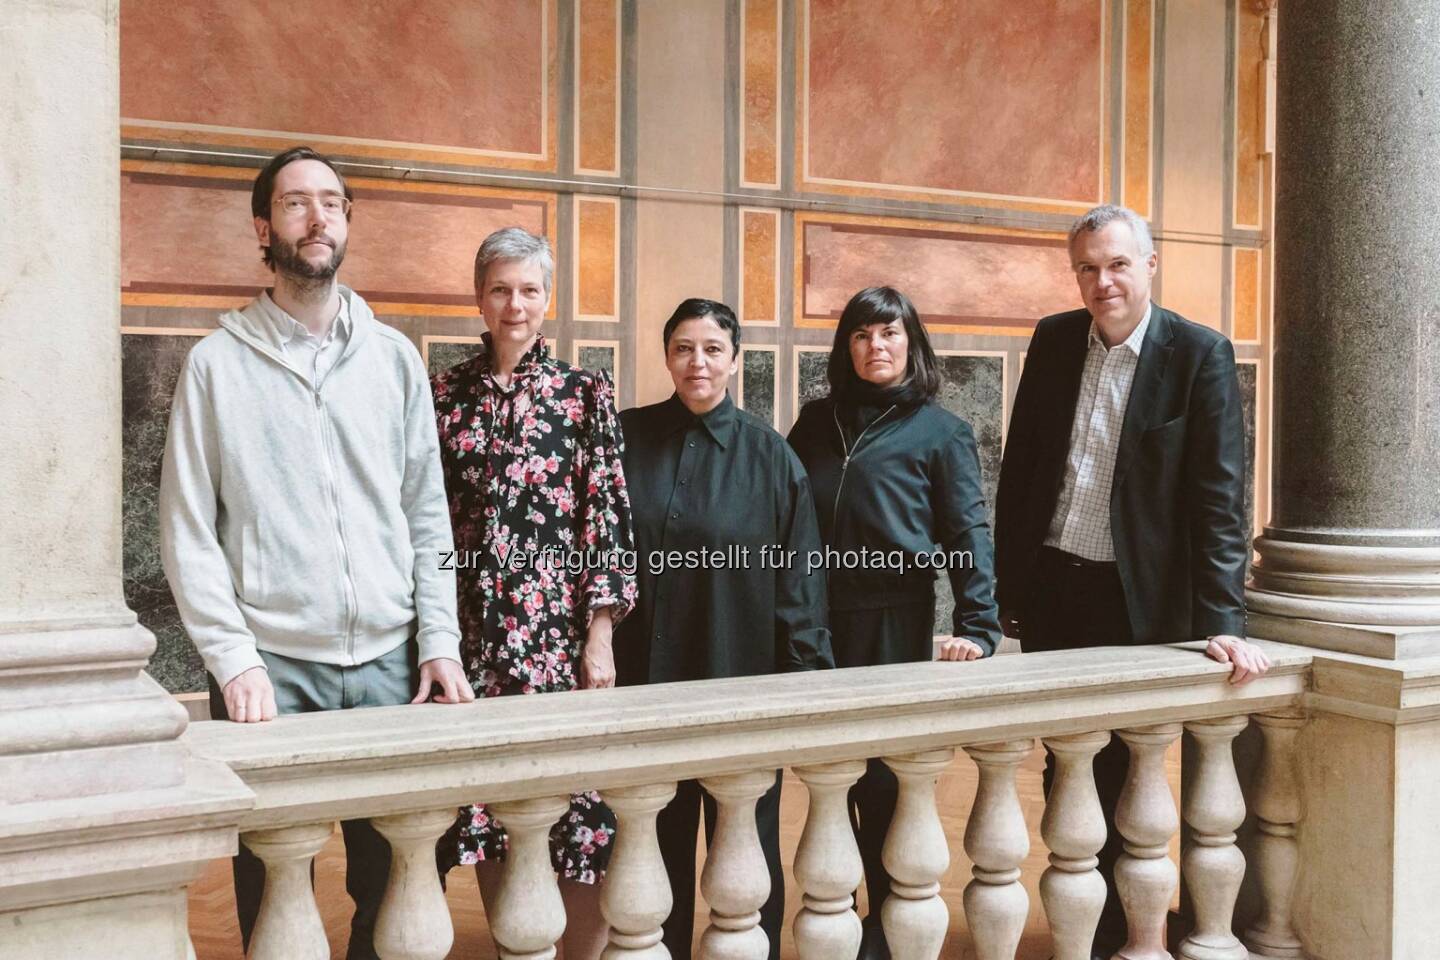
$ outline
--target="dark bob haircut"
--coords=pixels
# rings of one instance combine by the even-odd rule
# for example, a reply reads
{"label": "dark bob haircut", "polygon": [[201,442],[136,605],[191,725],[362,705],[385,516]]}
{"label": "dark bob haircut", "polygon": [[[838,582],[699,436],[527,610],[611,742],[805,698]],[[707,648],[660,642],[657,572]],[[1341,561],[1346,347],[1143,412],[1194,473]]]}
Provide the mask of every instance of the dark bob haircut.
{"label": "dark bob haircut", "polygon": [[[252,189],[252,217],[271,221],[274,180],[280,171],[291,163],[302,160],[314,160],[322,163],[334,173],[345,197],[353,202],[353,194],[344,177],[331,160],[306,146],[297,146],[274,156],[258,174]],[[266,266],[273,266],[269,248],[261,246],[262,258]],[[348,211],[345,219],[351,219]]]}
{"label": "dark bob haircut", "polygon": [[741,336],[739,323],[734,312],[729,306],[717,301],[700,298],[689,298],[680,303],[665,324],[663,330],[663,344],[666,350],[674,331],[681,322],[691,319],[708,317],[729,333],[732,344],[732,354],[738,355]]}
{"label": "dark bob haircut", "polygon": [[925,399],[933,398],[940,388],[939,367],[927,334],[911,301],[893,287],[867,287],[854,295],[845,306],[838,323],[827,367],[827,377],[833,398],[844,399],[851,396],[861,379],[855,372],[849,349],[849,340],[854,330],[874,325],[884,325],[898,320],[902,323],[909,342],[904,385],[914,385]]}

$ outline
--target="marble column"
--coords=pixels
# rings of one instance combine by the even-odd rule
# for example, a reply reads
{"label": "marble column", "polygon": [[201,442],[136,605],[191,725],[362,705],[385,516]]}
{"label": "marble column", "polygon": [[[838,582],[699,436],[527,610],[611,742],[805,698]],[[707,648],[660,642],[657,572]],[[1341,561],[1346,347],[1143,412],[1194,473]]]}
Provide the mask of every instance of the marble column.
{"label": "marble column", "polygon": [[1273,503],[1248,597],[1253,635],[1392,659],[1440,651],[1440,445],[1440,241],[1440,180],[1435,176],[1435,146],[1440,138],[1440,12],[1430,0],[1399,0],[1384,4],[1315,0],[1280,8],[1278,47]]}
{"label": "marble column", "polygon": [[210,858],[234,851],[236,821],[251,795],[226,768],[191,761],[177,738],[187,725],[184,710],[142,671],[155,644],[125,605],[121,584],[121,429],[119,303],[119,4],[111,0],[10,0],[0,21],[6,80],[0,86],[0,270],[0,411],[0,717],[0,957],[17,958],[72,956],[76,936],[97,931],[76,919],[108,915],[110,956],[154,960],[186,957],[183,884]]}

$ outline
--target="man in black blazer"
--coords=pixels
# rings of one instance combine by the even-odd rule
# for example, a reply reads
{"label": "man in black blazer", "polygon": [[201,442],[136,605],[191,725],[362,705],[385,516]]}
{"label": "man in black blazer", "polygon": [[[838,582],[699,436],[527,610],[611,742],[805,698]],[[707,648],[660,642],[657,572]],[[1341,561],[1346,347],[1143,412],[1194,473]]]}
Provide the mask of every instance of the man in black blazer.
{"label": "man in black blazer", "polygon": [[[1149,293],[1158,262],[1148,227],[1134,211],[1106,204],[1080,217],[1069,231],[1069,253],[1085,308],[1041,319],[1028,349],[1004,452],[996,507],[996,592],[1003,625],[1029,651],[1206,640],[1208,657],[1232,665],[1231,681],[1239,684],[1264,673],[1270,664],[1261,650],[1245,641],[1244,578],[1249,547],[1244,510],[1244,431],[1233,347],[1223,335],[1151,303]],[[1096,759],[1097,786],[1109,820],[1125,778],[1127,752],[1117,737]],[[1113,890],[1112,868],[1121,846],[1113,825],[1100,864],[1111,890],[1096,943],[1123,942],[1124,919]]]}

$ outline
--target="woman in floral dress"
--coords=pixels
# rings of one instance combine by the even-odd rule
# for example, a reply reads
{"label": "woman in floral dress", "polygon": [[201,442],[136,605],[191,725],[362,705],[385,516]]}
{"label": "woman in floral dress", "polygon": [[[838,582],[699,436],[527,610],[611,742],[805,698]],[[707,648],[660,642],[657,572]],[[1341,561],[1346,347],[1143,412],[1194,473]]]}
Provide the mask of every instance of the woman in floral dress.
{"label": "woman in floral dress", "polygon": [[[462,659],[476,695],[488,697],[613,686],[615,675],[610,632],[632,607],[636,594],[634,572],[621,558],[635,547],[621,462],[622,446],[610,378],[552,359],[539,329],[549,303],[554,261],[546,239],[509,227],[487,237],[476,256],[476,294],[487,329],[481,354],[435,377],[432,385],[457,556]],[[598,890],[613,842],[614,818],[596,793],[577,794],[551,834],[552,859],[561,878],[568,920],[563,946],[566,960],[595,960],[603,949],[606,929],[600,913]],[[466,809],[440,846],[442,866],[475,863],[483,899],[492,903],[506,842],[503,826],[479,804]],[[573,555],[587,558],[586,565],[565,562]]]}

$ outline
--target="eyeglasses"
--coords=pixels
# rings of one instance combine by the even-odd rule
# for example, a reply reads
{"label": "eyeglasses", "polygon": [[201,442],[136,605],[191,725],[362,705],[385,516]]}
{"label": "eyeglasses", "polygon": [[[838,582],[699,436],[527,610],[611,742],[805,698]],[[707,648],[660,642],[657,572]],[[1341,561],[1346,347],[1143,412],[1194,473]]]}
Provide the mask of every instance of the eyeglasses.
{"label": "eyeglasses", "polygon": [[329,194],[317,197],[307,194],[291,193],[274,200],[271,205],[279,205],[287,216],[297,217],[306,214],[313,203],[318,205],[321,212],[329,218],[338,218],[349,214],[352,202],[349,198],[339,195]]}

